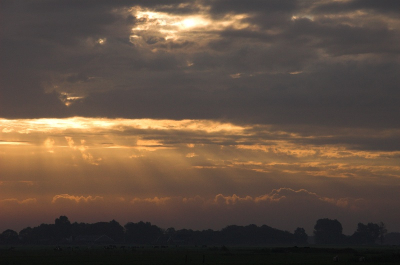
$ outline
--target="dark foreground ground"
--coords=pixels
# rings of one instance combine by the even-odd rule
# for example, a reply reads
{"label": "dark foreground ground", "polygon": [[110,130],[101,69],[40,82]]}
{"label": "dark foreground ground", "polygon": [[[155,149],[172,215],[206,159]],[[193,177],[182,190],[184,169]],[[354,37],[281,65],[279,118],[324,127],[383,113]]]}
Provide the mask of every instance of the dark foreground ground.
{"label": "dark foreground ground", "polygon": [[[55,265],[72,264],[86,265],[133,264],[207,264],[244,264],[248,265],[255,264],[370,264],[400,264],[400,247],[343,248],[305,247],[211,247],[178,247],[172,246],[142,247],[120,246],[61,246],[57,248],[53,246],[19,246],[15,247],[5,246],[0,246],[0,265],[38,264],[42,265],[51,264]],[[334,256],[338,256],[338,262],[334,261]]]}

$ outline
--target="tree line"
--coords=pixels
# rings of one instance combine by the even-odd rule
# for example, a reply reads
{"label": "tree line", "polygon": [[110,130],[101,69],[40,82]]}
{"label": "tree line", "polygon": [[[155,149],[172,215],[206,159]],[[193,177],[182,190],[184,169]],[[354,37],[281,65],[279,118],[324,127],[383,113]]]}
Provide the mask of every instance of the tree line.
{"label": "tree line", "polygon": [[[123,226],[116,221],[91,223],[71,223],[65,215],[56,218],[54,224],[42,224],[36,227],[27,227],[18,232],[8,229],[0,234],[0,244],[58,244],[79,243],[82,238],[91,238],[102,237],[117,243],[144,245],[148,244],[159,245],[245,245],[267,245],[271,244],[292,245],[308,245],[309,237],[303,228],[298,227],[293,233],[273,228],[266,225],[258,226],[253,224],[245,226],[231,225],[217,231],[211,229],[199,231],[184,229],[177,230],[173,228],[163,229],[148,222],[141,221],[137,223],[129,222]],[[315,244],[348,244],[361,245],[383,244],[387,230],[384,223],[378,223],[358,224],[357,229],[351,236],[347,236],[342,233],[342,226],[339,221],[326,218],[317,220],[313,233]]]}
{"label": "tree line", "polygon": [[314,231],[315,243],[320,244],[344,244],[367,245],[371,245],[377,243],[383,244],[385,239],[385,235],[387,234],[387,230],[385,225],[382,221],[378,224],[374,223],[362,224],[364,223],[358,223],[356,231],[351,235],[347,236],[342,233],[343,229],[341,224],[337,219],[333,220],[326,218],[322,219],[319,219],[314,227]]}

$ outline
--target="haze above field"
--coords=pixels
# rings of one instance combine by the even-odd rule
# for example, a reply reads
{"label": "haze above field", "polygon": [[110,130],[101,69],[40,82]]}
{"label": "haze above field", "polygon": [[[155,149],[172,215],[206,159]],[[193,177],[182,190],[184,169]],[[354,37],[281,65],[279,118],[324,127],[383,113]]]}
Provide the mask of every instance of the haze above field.
{"label": "haze above field", "polygon": [[400,169],[399,165],[400,149],[400,79],[400,2],[395,0],[288,1],[284,0],[248,1],[220,0],[171,1],[37,0],[18,1],[4,0],[0,3],[0,218],[0,231],[9,228],[17,230],[27,226],[52,222],[56,216],[67,215],[72,222],[77,220],[87,222],[117,220],[122,223],[145,220],[166,228],[219,229],[231,224],[264,224],[293,232],[298,225],[311,234],[315,220],[326,217],[340,220],[346,234],[353,232],[358,222],[385,222],[389,231],[400,231]]}

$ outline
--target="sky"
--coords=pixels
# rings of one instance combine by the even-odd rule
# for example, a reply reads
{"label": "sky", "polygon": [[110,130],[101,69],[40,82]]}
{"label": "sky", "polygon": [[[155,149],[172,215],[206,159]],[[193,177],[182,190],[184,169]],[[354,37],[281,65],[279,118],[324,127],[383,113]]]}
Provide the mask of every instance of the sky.
{"label": "sky", "polygon": [[384,222],[390,232],[400,232],[400,75],[400,0],[194,0],[190,1],[172,0],[1,0],[0,5],[0,232],[8,228],[18,231],[25,227],[54,222],[59,215],[66,215],[73,222],[94,222],[116,220],[123,225],[129,222],[148,221],[162,228],[221,229],[229,225],[264,224],[291,232],[302,226],[310,236],[316,221],[321,218],[339,219],[346,235],[357,230],[357,223]]}

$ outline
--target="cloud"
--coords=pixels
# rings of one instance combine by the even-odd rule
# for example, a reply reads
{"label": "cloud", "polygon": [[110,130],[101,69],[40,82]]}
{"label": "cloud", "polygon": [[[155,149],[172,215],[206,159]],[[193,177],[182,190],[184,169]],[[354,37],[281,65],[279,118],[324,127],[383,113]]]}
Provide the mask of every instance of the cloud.
{"label": "cloud", "polygon": [[283,202],[286,203],[292,203],[296,204],[301,201],[303,203],[313,203],[318,204],[318,201],[327,202],[336,206],[346,208],[353,210],[358,209],[359,206],[365,206],[359,203],[364,200],[360,199],[348,198],[334,198],[322,197],[316,194],[317,193],[310,192],[304,189],[296,190],[289,188],[281,188],[279,189],[274,189],[271,193],[255,197],[248,196],[244,197],[240,197],[236,195],[228,196],[224,196],[220,194],[215,197],[214,202],[217,204],[222,204],[231,205],[247,203],[256,204],[272,204],[270,203],[278,204]]}
{"label": "cloud", "polygon": [[68,116],[185,119],[228,119],[232,121],[277,124],[322,124],[327,126],[398,127],[398,120],[391,115],[398,107],[398,48],[395,44],[399,41],[398,19],[391,15],[397,4],[393,1],[351,1],[329,2],[316,0],[305,3],[296,1],[235,1],[218,0],[189,3],[181,1],[165,2],[155,1],[129,1],[66,3],[62,1],[46,1],[36,5],[32,2],[16,3],[7,0],[2,9],[2,64],[1,68],[3,93],[0,117],[64,117]]}
{"label": "cloud", "polygon": [[[187,167],[193,170],[199,169],[234,170],[238,175],[240,171],[250,171],[266,174],[284,175],[291,174],[299,177],[329,177],[367,179],[372,179],[379,175],[385,178],[392,178],[400,175],[396,160],[399,156],[399,131],[395,129],[370,129],[328,128],[323,126],[245,125],[207,120],[185,120],[115,119],[74,117],[68,119],[0,120],[1,125],[14,131],[6,134],[7,138],[2,142],[9,143],[9,139],[18,139],[30,144],[31,152],[52,150],[58,159],[65,161],[65,154],[72,158],[75,166],[81,165],[80,160],[89,165],[112,167],[111,161],[127,162],[119,157],[135,157],[137,161],[146,161],[154,166],[159,161],[169,160],[163,155],[168,153],[176,159],[189,158],[175,163],[178,170],[184,172]],[[17,146],[6,144],[3,149],[15,152],[26,146]],[[124,166],[124,173],[129,174],[131,166]],[[42,143],[47,143],[51,149],[45,148]],[[22,170],[15,168],[13,174]],[[64,147],[67,142],[70,152]],[[151,150],[154,154],[144,153]],[[64,164],[58,166],[64,169]]]}
{"label": "cloud", "polygon": [[366,11],[382,13],[384,14],[391,13],[395,14],[399,12],[400,5],[397,1],[389,0],[378,1],[368,0],[353,0],[349,1],[344,1],[326,2],[320,1],[320,4],[317,4],[315,8],[316,11],[330,13],[352,12],[359,11]]}
{"label": "cloud", "polygon": [[204,1],[211,6],[211,12],[220,13],[228,13],[232,12],[239,13],[274,13],[276,12],[281,13],[290,13],[298,8],[298,1],[284,0],[261,1],[257,0],[251,0],[246,3],[240,1],[220,0],[215,1]]}
{"label": "cloud", "polygon": [[79,203],[88,203],[92,202],[101,201],[103,200],[103,197],[99,196],[86,196],[88,197],[81,196],[77,196],[66,194],[62,194],[54,196],[51,202],[54,203],[72,202]]}
{"label": "cloud", "polygon": [[[290,188],[273,189],[271,192],[260,196],[251,196],[225,195],[219,194],[213,197],[196,196],[190,197],[171,197],[135,198],[131,200],[131,212],[141,212],[141,218],[166,226],[184,227],[195,220],[202,221],[197,223],[197,229],[207,229],[211,227],[216,227],[221,228],[229,224],[247,225],[251,223],[272,225],[274,227],[288,229],[291,225],[293,230],[300,225],[305,227],[310,232],[314,223],[306,223],[306,219],[316,219],[314,221],[325,216],[332,216],[333,211],[338,216],[352,216],[343,221],[347,232],[354,228],[348,224],[356,225],[354,218],[365,214],[369,209],[369,201],[356,198],[335,198],[322,196],[304,189],[295,190]],[[287,217],[296,215],[295,221]],[[163,217],[158,216],[163,212]],[[204,221],[206,225],[202,224]]]}
{"label": "cloud", "polygon": [[167,203],[167,202],[171,200],[171,198],[167,197],[160,198],[156,197],[152,198],[147,198],[143,199],[137,198],[132,199],[131,202],[132,204],[139,203],[149,203],[158,205]]}
{"label": "cloud", "polygon": [[86,144],[85,140],[81,140],[81,144],[80,146],[76,146],[74,140],[71,138],[73,137],[65,136],[66,141],[67,141],[70,148],[74,150],[79,150],[81,153],[82,159],[88,163],[92,165],[94,165],[98,166],[100,161],[103,159],[101,158],[94,158],[92,154],[87,151],[88,147],[84,145]]}
{"label": "cloud", "polygon": [[313,192],[308,191],[304,189],[296,190],[289,188],[279,188],[271,191],[270,193],[255,197],[249,196],[241,197],[235,194],[229,196],[225,196],[221,194],[216,195],[214,198],[210,198],[202,197],[198,195],[194,197],[163,197],[161,198],[157,197],[140,199],[142,198],[135,198],[131,200],[131,203],[139,205],[142,204],[153,204],[163,208],[173,204],[190,204],[194,203],[196,204],[200,203],[202,208],[217,207],[239,207],[246,205],[253,207],[261,207],[273,204],[289,204],[293,203],[295,204],[312,203],[317,204],[324,203],[328,203],[341,208],[347,208],[353,210],[357,208],[357,204],[364,200],[356,198],[332,198],[320,196]]}
{"label": "cloud", "polygon": [[16,198],[12,198],[10,199],[6,199],[0,200],[0,203],[4,205],[16,205],[14,204],[23,205],[36,204],[37,201],[36,198],[30,198],[22,200],[14,199]]}
{"label": "cloud", "polygon": [[241,198],[234,194],[235,195],[230,196],[226,196],[226,197],[221,194],[220,194],[215,197],[214,201],[216,204],[220,204],[233,205],[237,203],[249,201],[250,201],[254,200],[249,196],[245,197],[246,198]]}

